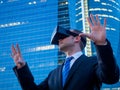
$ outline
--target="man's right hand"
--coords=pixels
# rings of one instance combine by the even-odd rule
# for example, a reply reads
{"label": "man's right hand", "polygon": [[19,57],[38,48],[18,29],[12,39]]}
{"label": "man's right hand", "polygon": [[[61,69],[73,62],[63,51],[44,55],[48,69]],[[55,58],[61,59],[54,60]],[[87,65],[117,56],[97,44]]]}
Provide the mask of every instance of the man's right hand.
{"label": "man's right hand", "polygon": [[13,44],[11,47],[12,54],[11,55],[17,67],[17,69],[19,69],[23,67],[24,65],[25,67],[25,62],[22,57],[19,46],[20,45],[16,44],[16,49]]}

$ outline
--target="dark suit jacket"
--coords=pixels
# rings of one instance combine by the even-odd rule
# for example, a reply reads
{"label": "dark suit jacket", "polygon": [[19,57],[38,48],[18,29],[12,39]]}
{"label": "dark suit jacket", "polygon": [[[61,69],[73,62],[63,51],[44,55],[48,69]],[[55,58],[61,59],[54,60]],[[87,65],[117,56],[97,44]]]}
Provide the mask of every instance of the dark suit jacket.
{"label": "dark suit jacket", "polygon": [[62,69],[63,65],[59,66],[55,69],[49,73],[48,77],[41,83],[38,85],[37,86],[34,82],[34,79],[27,65],[27,63],[23,68],[19,69],[16,69],[18,68],[14,67],[14,71],[16,75],[17,76],[23,90],[100,90],[102,83],[111,84],[116,83],[119,79],[119,69],[115,61],[113,54],[112,49],[109,42],[108,43],[108,44],[104,46],[96,46],[97,53],[97,57],[88,57],[84,55],[83,55],[76,60],[71,69],[68,76],[64,88],[62,85]]}

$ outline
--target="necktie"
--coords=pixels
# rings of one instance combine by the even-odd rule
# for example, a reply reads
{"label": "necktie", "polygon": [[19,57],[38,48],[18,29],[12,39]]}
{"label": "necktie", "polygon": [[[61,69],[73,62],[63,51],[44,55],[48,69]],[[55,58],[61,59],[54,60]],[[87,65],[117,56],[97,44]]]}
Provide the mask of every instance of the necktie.
{"label": "necktie", "polygon": [[70,57],[66,58],[63,71],[62,72],[63,85],[64,87],[65,82],[69,72],[70,68],[70,62],[73,58],[74,57]]}

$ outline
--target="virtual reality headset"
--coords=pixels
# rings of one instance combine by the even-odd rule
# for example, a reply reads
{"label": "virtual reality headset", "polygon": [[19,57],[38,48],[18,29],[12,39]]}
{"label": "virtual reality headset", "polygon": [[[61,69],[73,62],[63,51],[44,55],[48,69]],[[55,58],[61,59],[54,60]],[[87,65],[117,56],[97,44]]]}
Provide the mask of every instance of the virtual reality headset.
{"label": "virtual reality headset", "polygon": [[[62,39],[63,39],[70,36],[74,36],[75,37],[79,35],[79,34],[73,32],[64,28],[61,26],[56,26],[55,30],[54,30],[52,35],[51,38],[51,44],[58,45],[59,45],[59,40]],[[82,37],[81,36],[81,40],[84,46],[86,45],[86,39]],[[81,30],[80,33],[82,33]]]}

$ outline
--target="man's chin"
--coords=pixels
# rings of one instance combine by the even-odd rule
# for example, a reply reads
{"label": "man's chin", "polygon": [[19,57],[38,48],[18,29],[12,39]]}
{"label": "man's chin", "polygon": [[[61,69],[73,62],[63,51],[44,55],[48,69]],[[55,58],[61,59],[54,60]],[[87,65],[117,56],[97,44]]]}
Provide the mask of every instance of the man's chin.
{"label": "man's chin", "polygon": [[65,52],[66,50],[66,48],[64,47],[59,47],[59,51]]}

